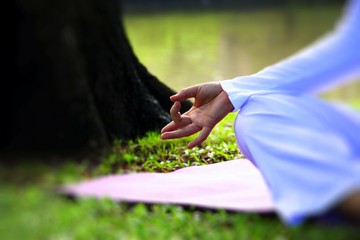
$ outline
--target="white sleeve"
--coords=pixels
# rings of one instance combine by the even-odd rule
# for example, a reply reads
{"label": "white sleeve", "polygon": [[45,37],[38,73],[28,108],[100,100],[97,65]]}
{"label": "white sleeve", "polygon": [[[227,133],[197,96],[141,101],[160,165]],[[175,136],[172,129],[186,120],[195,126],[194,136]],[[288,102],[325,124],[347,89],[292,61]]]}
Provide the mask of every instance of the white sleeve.
{"label": "white sleeve", "polygon": [[235,110],[239,109],[251,95],[265,93],[270,91],[274,92],[282,92],[290,94],[316,93],[329,88],[360,73],[360,0],[351,0],[345,10],[344,16],[334,31],[310,46],[291,57],[264,69],[254,75],[238,77],[230,80],[225,80],[220,82],[223,89],[229,96],[230,100],[234,106]]}

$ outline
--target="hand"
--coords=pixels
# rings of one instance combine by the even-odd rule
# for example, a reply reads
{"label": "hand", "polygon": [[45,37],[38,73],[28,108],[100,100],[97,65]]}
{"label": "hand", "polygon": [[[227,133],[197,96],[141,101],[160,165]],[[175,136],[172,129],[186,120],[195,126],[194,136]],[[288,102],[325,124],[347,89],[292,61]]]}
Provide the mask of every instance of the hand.
{"label": "hand", "polygon": [[[208,136],[217,123],[221,121],[234,108],[230,101],[226,92],[222,89],[220,84],[212,82],[193,86],[182,90],[169,98],[175,103],[170,110],[170,114],[173,121],[165,126],[161,131],[161,139],[168,139],[180,138],[192,135],[200,131],[202,131],[197,138],[189,143],[187,147],[192,148],[201,144]],[[190,110],[181,115],[180,112],[181,106],[180,102],[189,98],[195,98],[194,104]]]}

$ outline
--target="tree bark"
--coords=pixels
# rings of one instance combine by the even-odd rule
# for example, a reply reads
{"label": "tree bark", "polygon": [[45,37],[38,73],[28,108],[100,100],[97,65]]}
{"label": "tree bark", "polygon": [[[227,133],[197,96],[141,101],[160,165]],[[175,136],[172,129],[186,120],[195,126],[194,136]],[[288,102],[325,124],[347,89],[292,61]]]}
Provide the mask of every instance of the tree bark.
{"label": "tree bark", "polygon": [[[126,140],[144,135],[147,131],[159,129],[169,121],[168,111],[171,105],[169,97],[174,92],[151,75],[135,56],[127,39],[121,20],[121,12],[118,0],[48,0],[13,0],[12,5],[12,31],[9,38],[13,48],[7,57],[10,78],[6,82],[2,96],[4,100],[1,134],[0,148],[8,150],[60,152],[74,152],[92,149],[99,149],[109,146],[114,139]],[[187,101],[185,108],[189,108],[191,104]]]}

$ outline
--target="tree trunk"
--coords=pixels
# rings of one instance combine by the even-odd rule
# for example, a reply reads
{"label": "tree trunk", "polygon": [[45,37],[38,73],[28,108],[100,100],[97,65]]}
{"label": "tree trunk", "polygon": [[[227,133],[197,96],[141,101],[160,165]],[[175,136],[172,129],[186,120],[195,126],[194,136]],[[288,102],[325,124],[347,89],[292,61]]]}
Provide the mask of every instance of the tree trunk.
{"label": "tree trunk", "polygon": [[[0,148],[8,150],[60,152],[73,152],[106,147],[115,139],[127,140],[142,135],[148,131],[159,129],[170,120],[167,112],[171,105],[169,97],[174,92],[160,82],[140,64],[133,52],[123,29],[119,0],[31,0],[12,1],[13,19],[9,20],[12,32],[9,39],[13,47],[8,53],[8,67],[10,78],[3,89],[2,97],[4,105],[2,111]],[[190,103],[186,102],[186,108],[190,108]]]}

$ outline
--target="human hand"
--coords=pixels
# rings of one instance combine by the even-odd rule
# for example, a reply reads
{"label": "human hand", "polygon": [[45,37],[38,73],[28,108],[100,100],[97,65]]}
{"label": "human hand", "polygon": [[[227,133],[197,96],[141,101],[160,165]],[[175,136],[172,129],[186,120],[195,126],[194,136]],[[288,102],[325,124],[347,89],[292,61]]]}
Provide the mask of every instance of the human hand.
{"label": "human hand", "polygon": [[[174,103],[170,110],[170,114],[173,121],[166,125],[161,131],[161,138],[165,140],[166,139],[183,138],[181,137],[189,136],[201,131],[198,137],[189,143],[187,147],[192,148],[201,144],[208,136],[217,123],[221,121],[234,108],[230,101],[226,92],[221,87],[219,83],[212,82],[185,88],[178,93],[170,97],[170,98]],[[194,103],[190,110],[181,115],[180,112],[181,106],[180,102],[189,98],[195,98]]]}

